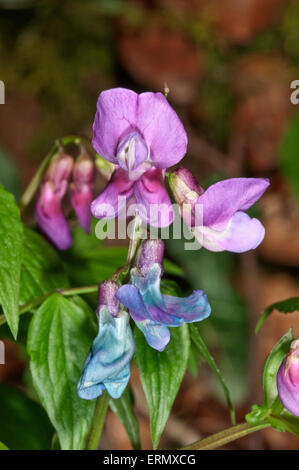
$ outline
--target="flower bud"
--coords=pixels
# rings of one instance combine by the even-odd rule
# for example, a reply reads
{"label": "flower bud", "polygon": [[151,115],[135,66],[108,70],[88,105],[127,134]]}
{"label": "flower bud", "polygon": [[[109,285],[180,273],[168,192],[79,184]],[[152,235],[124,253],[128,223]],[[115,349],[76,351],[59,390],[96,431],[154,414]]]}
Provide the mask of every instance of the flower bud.
{"label": "flower bud", "polygon": [[36,220],[39,227],[52,242],[61,250],[65,250],[70,247],[72,242],[70,232],[62,210],[61,202],[68,188],[68,183],[73,167],[73,158],[63,152],[59,152],[52,160],[45,175],[44,179],[37,202],[35,214]]}
{"label": "flower bud", "polygon": [[162,267],[164,252],[164,242],[160,239],[150,239],[145,241],[144,241],[142,245],[139,250],[137,257],[136,264],[142,274],[145,276],[149,269],[154,263],[158,263]]}
{"label": "flower bud", "polygon": [[191,171],[185,168],[181,167],[169,176],[169,184],[176,202],[179,205],[182,216],[187,224],[193,226],[194,224],[194,210],[196,202],[200,195],[204,192],[200,185],[197,182],[194,176]]}
{"label": "flower bud", "polygon": [[77,216],[80,224],[88,234],[90,231],[91,216],[90,207],[93,197],[93,188],[95,176],[95,165],[91,158],[85,154],[81,154],[78,158],[74,166],[73,175],[73,181],[71,185],[71,202]]}
{"label": "flower bud", "polygon": [[278,393],[281,400],[285,408],[293,414],[299,417],[299,337],[296,340],[292,342],[290,350],[281,365],[277,375],[277,383]]}
{"label": "flower bud", "polygon": [[118,290],[120,286],[118,282],[113,280],[109,280],[101,283],[99,287],[98,302],[98,314],[102,306],[105,305],[108,309],[110,314],[115,317],[119,314],[120,310],[120,302],[116,299],[115,295]]}

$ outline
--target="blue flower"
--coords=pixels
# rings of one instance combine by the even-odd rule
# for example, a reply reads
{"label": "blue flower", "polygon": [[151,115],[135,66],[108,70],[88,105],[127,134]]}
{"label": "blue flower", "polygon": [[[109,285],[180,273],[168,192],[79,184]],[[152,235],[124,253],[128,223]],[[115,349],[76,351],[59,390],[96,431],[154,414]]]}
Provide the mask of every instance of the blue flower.
{"label": "blue flower", "polygon": [[[204,292],[200,290],[196,290],[188,297],[183,298],[167,295],[163,295],[160,291],[160,282],[162,274],[162,265],[158,262],[154,262],[150,266],[148,262],[145,271],[144,264],[131,270],[131,283],[123,286],[119,288],[116,294],[116,298],[129,309],[131,315],[137,325],[143,332],[149,345],[155,349],[163,351],[170,339],[170,333],[168,327],[176,327],[181,325],[185,322],[189,323],[203,320],[210,315],[211,309],[207,297]],[[143,245],[154,241],[149,240]]]}
{"label": "blue flower", "polygon": [[111,398],[119,398],[126,387],[130,377],[130,361],[134,353],[135,346],[131,329],[129,325],[129,316],[125,311],[121,311],[117,316],[112,316],[109,311],[107,305],[101,305],[98,312],[99,318],[99,329],[98,334],[93,343],[84,365],[83,372],[78,384],[78,395],[82,398],[90,400],[100,396],[106,388]]}

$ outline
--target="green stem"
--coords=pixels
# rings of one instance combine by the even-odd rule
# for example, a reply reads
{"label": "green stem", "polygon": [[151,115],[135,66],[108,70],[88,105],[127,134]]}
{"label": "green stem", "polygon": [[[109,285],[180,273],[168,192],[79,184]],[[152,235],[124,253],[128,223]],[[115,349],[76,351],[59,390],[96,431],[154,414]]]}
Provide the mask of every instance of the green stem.
{"label": "green stem", "polygon": [[[31,310],[42,303],[48,298],[55,293],[59,293],[64,296],[70,296],[84,294],[92,293],[98,291],[98,285],[93,285],[89,286],[79,287],[64,289],[57,289],[26,303],[19,308],[19,316]],[[6,323],[6,319],[4,315],[0,315],[0,326]]]}
{"label": "green stem", "polygon": [[215,449],[240,438],[252,433],[263,429],[270,426],[270,423],[259,424],[254,426],[247,423],[242,424],[233,426],[225,430],[198,441],[183,448],[182,450],[210,450]]}
{"label": "green stem", "polygon": [[97,400],[95,412],[89,438],[87,445],[87,450],[98,450],[101,436],[104,424],[109,402],[109,396],[107,392],[108,391],[104,391],[100,397]]}

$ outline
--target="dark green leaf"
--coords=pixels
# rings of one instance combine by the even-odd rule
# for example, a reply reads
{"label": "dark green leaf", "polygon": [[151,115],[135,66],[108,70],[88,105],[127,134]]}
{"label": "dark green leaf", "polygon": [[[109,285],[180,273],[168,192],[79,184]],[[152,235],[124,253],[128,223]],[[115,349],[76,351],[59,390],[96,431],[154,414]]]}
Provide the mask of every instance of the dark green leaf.
{"label": "dark green leaf", "polygon": [[0,186],[0,237],[1,241],[0,248],[0,300],[6,319],[14,337],[16,337],[18,330],[19,314],[18,310],[19,304],[20,282],[23,244],[23,228],[18,207],[15,202],[14,197]]}
{"label": "dark green leaf", "polygon": [[112,410],[119,418],[123,424],[127,432],[131,442],[133,448],[137,450],[141,448],[139,428],[139,424],[135,415],[133,408],[134,403],[134,399],[133,394],[129,385],[128,385],[121,397],[118,399],[110,399],[109,405]]}
{"label": "dark green leaf", "polygon": [[189,325],[190,333],[192,340],[198,348],[201,354],[206,360],[213,371],[217,377],[220,384],[222,388],[229,408],[232,424],[235,424],[236,420],[235,418],[235,414],[232,403],[229,390],[221,373],[213,357],[210,353],[200,333],[198,325],[195,323]]}
{"label": "dark green leaf", "polygon": [[280,157],[280,163],[281,169],[291,186],[297,198],[299,198],[299,172],[298,159],[299,137],[299,117],[297,114],[293,119],[291,123],[283,140],[281,148]]}
{"label": "dark green leaf", "polygon": [[272,350],[268,356],[264,364],[262,378],[262,384],[264,396],[264,404],[269,410],[273,406],[278,396],[276,381],[276,377],[280,366],[284,357],[287,353],[293,340],[293,334],[291,328],[279,341]]}
{"label": "dark green leaf", "polygon": [[69,281],[61,261],[55,249],[42,237],[37,233],[25,227],[24,232],[24,245],[23,262],[21,276],[20,302],[24,304],[36,298],[53,291],[58,288],[65,288],[69,287]]}
{"label": "dark green leaf", "polygon": [[264,322],[270,315],[274,310],[277,310],[282,313],[292,313],[296,311],[299,311],[299,297],[293,297],[295,298],[291,298],[278,302],[272,304],[264,310],[260,318],[257,323],[255,330],[255,333],[257,333]]}
{"label": "dark green leaf", "polygon": [[44,302],[33,316],[28,337],[28,349],[31,359],[30,367],[35,388],[58,434],[62,449],[83,449],[87,434],[93,417],[95,402],[80,399],[77,394],[77,383],[81,374],[83,365],[95,334],[94,328],[81,301],[81,305],[58,294],[54,294]]}
{"label": "dark green leaf", "polygon": [[23,393],[16,389],[1,383],[0,388],[0,401],[1,405],[0,422],[0,440],[4,441],[9,448],[15,450],[45,450],[51,448],[51,442],[54,430],[43,408],[37,403],[29,398]]}
{"label": "dark green leaf", "polygon": [[154,448],[157,448],[161,435],[163,431],[182,380],[186,370],[189,353],[190,342],[188,328],[186,324],[176,328],[171,328],[171,340],[163,352],[159,352],[150,347],[147,343],[142,332],[136,327],[134,332],[136,347],[135,361],[148,404],[150,416],[151,428],[151,434]]}

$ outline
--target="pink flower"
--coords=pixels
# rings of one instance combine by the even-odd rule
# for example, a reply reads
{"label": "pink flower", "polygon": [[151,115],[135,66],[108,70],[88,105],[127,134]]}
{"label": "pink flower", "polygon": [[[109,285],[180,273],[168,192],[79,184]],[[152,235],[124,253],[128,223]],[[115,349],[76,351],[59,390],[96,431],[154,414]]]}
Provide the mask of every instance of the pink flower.
{"label": "pink flower", "polygon": [[282,363],[278,372],[277,377],[277,383],[278,393],[281,400],[285,408],[293,414],[299,417],[299,338],[292,342],[290,350],[288,354]]}
{"label": "pink flower", "polygon": [[[165,169],[179,162],[185,156],[187,145],[187,136],[183,126],[177,115],[161,93],[143,93],[139,95],[129,89],[115,88],[101,93],[98,100],[94,125],[93,146],[100,155],[112,163],[116,165],[114,173],[106,188],[91,205],[91,213],[98,218],[109,218],[116,217],[122,208],[118,201],[118,196],[122,196],[122,205],[134,199],[141,209],[140,215],[143,220],[155,226],[168,226],[173,220],[174,216],[169,197],[164,185],[164,177]],[[113,207],[112,213],[108,214],[107,206]]]}
{"label": "pink flower", "polygon": [[80,224],[87,233],[90,233],[90,228],[91,216],[90,207],[93,197],[93,187],[95,176],[95,168],[93,160],[89,158],[87,154],[81,154],[78,158],[74,166],[73,175],[73,181],[71,185],[71,199],[72,205],[80,223]]}

